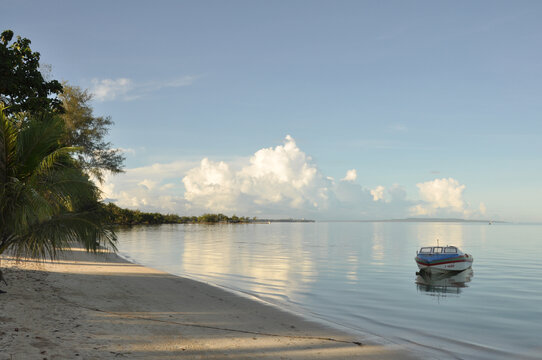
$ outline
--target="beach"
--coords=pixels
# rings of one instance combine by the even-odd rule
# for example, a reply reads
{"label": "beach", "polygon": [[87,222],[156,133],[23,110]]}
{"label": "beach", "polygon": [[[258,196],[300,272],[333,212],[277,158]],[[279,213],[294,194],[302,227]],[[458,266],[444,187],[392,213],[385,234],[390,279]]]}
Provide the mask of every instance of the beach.
{"label": "beach", "polygon": [[5,293],[0,294],[0,360],[33,359],[110,359],[116,358],[139,359],[399,359],[419,358],[397,346],[379,345],[366,338],[360,338],[268,305],[201,282],[176,276],[129,262],[112,253],[90,254],[77,248],[64,253],[62,257],[54,262],[41,262],[28,258],[17,262],[8,256],[2,256],[1,266],[8,284],[0,287]]}

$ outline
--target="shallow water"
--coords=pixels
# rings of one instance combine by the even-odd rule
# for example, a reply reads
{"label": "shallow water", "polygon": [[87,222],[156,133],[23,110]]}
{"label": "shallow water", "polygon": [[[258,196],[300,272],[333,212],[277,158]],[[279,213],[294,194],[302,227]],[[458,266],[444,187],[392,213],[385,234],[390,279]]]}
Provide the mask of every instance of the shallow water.
{"label": "shallow water", "polygon": [[[352,331],[384,338],[387,342],[398,343],[437,358],[488,359],[542,359],[542,225],[512,225],[514,224],[377,222],[367,223],[287,223],[228,225],[168,225],[125,228],[118,231],[120,253],[133,261],[174,274],[186,276],[246,293],[303,314],[344,326]],[[442,245],[455,245],[475,257],[472,270],[453,277],[425,279],[416,275],[415,253],[421,246],[436,245],[437,237]]]}

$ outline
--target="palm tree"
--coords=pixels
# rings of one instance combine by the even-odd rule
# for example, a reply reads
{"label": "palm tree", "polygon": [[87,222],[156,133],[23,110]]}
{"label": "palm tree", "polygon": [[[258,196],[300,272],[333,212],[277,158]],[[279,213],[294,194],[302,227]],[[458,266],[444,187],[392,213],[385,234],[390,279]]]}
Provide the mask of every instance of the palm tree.
{"label": "palm tree", "polygon": [[107,216],[99,201],[100,191],[89,178],[77,165],[71,155],[77,148],[61,146],[60,140],[64,134],[63,121],[54,115],[46,114],[39,119],[33,118],[18,121],[13,117],[8,118],[0,107],[0,254],[8,250],[16,256],[31,256],[39,258],[55,258],[59,251],[68,248],[75,243],[81,243],[87,251],[95,251],[102,245],[115,250],[116,235],[107,224]]}

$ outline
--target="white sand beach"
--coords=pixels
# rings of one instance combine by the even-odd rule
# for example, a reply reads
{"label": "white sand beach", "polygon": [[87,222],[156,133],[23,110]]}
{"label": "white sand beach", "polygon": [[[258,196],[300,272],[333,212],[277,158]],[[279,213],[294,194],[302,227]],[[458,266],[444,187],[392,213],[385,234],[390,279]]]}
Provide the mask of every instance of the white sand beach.
{"label": "white sand beach", "polygon": [[418,357],[399,347],[370,344],[367,339],[360,338],[303,318],[269,305],[243,297],[216,287],[131,263],[111,253],[90,254],[74,248],[54,263],[25,259],[17,263],[8,256],[2,256],[0,266],[8,283],[0,286],[6,293],[0,294],[0,360],[57,359],[308,359],[413,359]]}

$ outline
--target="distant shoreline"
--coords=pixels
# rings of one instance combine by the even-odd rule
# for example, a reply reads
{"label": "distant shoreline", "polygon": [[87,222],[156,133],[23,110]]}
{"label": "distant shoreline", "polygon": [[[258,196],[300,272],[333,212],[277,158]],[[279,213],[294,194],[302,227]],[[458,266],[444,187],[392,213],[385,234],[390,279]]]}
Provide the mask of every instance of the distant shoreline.
{"label": "distant shoreline", "polygon": [[368,222],[366,223],[373,222],[436,222],[459,223],[488,223],[486,224],[495,223],[508,223],[505,221],[483,220],[474,220],[451,218],[407,218],[403,219],[386,219],[364,220],[323,220],[318,222]]}

